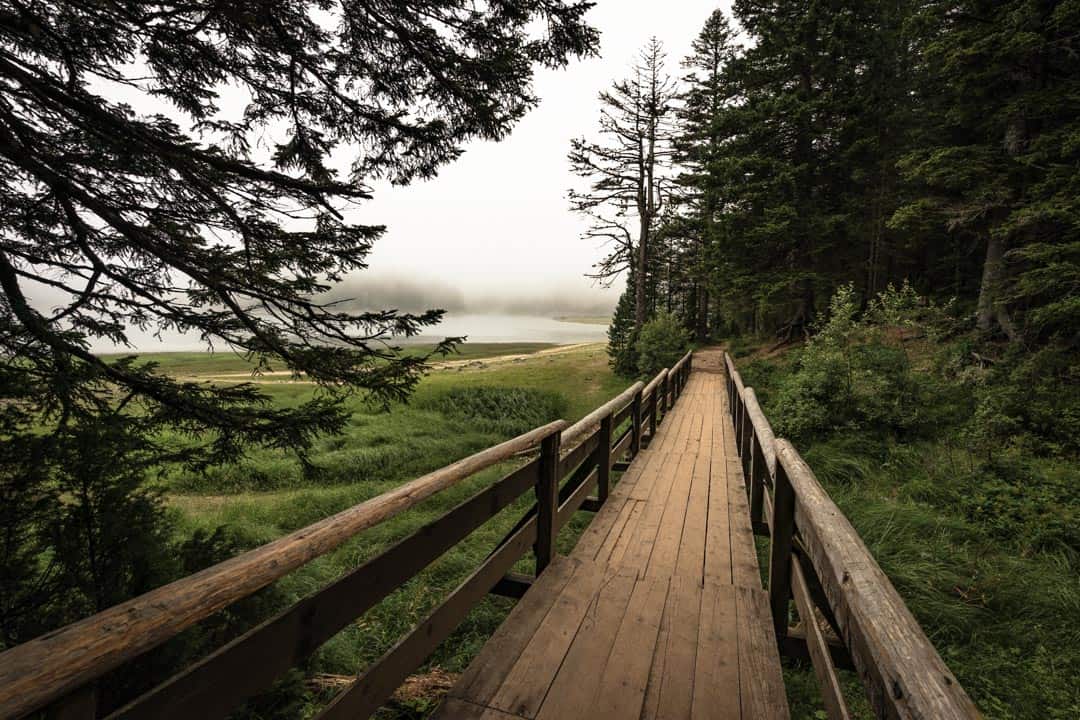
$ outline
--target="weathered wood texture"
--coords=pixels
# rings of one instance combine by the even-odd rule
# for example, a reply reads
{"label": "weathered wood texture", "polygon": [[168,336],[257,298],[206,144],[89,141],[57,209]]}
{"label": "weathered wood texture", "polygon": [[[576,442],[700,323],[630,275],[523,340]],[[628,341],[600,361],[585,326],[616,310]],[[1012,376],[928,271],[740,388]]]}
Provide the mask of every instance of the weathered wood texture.
{"label": "weathered wood texture", "polygon": [[894,718],[933,718],[943,720],[980,717],[977,709],[944,662],[850,523],[820,485],[807,464],[786,440],[778,439],[776,443],[778,463],[783,466],[796,495],[796,522],[802,543],[806,548],[872,704],[879,716]]}
{"label": "weathered wood texture", "polygon": [[[823,633],[820,615],[827,625],[839,630],[846,650],[863,680],[874,711],[881,718],[977,718],[980,713],[946,666],[851,525],[817,481],[807,464],[789,442],[775,437],[752,388],[745,388],[732,360],[725,354],[729,395],[742,418],[739,450],[750,455],[752,502],[761,478],[760,510],[772,539],[770,558],[770,604],[777,635],[787,635],[788,596],[794,595],[805,640],[805,651],[812,660],[829,717],[842,720],[849,716],[835,673],[832,649]],[[804,555],[793,555],[794,546],[803,548]],[[769,472],[758,474],[763,464]]]}
{"label": "weathered wood texture", "polygon": [[542,438],[566,428],[565,421],[557,421],[473,455],[265,545],[68,626],[0,653],[0,716],[19,717],[62,696],[170,638],[208,616],[280,578],[304,564],[336,548],[351,537],[411,507],[470,476],[539,443]]}
{"label": "weathered wood texture", "polygon": [[[647,447],[634,458],[568,559],[544,573],[466,672],[437,717],[456,718],[464,707],[485,718],[787,718],[776,640],[756,562],[743,481],[724,407],[723,376],[713,373],[687,373],[688,363],[669,374],[673,391],[684,390]],[[541,584],[554,586],[540,593]]]}

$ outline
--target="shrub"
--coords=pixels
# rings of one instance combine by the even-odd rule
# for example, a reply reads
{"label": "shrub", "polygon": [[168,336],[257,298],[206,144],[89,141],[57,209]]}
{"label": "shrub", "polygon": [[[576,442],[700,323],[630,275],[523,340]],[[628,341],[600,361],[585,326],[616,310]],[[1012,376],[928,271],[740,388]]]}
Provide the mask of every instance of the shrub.
{"label": "shrub", "polygon": [[913,433],[926,424],[925,379],[913,373],[908,357],[903,350],[890,344],[884,327],[873,321],[887,312],[892,328],[899,319],[899,305],[892,296],[884,294],[871,306],[874,310],[865,317],[859,317],[859,302],[852,285],[840,287],[831,301],[827,318],[818,324],[816,333],[796,357],[793,372],[786,376],[776,392],[776,410],[773,415],[778,433],[797,441],[820,438],[834,431],[845,430],[899,435]]}
{"label": "shrub", "polygon": [[686,352],[690,344],[690,334],[675,315],[668,313],[661,313],[655,318],[644,325],[636,344],[639,373],[650,376],[674,365]]}
{"label": "shrub", "polygon": [[556,393],[524,388],[478,386],[480,387],[456,387],[423,399],[417,404],[422,408],[436,411],[450,419],[468,424],[472,429],[508,436],[514,436],[560,418],[566,411],[566,400]]}

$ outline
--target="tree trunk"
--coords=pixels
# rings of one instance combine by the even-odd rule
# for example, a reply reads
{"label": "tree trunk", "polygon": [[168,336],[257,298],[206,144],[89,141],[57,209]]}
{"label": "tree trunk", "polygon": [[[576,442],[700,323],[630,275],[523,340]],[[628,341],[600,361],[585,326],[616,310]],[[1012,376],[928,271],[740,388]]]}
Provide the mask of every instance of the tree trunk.
{"label": "tree trunk", "polygon": [[637,252],[637,263],[634,292],[635,302],[634,310],[635,330],[635,335],[639,334],[646,320],[647,312],[647,274],[648,221],[647,217],[642,217]]}
{"label": "tree trunk", "polygon": [[992,236],[988,239],[978,302],[976,324],[978,329],[985,332],[991,332],[996,315],[995,304],[995,289],[1000,279],[1003,250],[1001,238]]}
{"label": "tree trunk", "polygon": [[699,344],[704,344],[708,338],[708,321],[709,295],[708,291],[703,285],[699,285],[697,289],[696,330],[696,339]]}

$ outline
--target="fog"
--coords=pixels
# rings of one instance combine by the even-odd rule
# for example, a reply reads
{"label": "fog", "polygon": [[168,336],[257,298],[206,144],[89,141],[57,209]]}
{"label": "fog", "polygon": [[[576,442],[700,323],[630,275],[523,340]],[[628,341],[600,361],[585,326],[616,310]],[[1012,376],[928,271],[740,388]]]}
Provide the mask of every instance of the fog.
{"label": "fog", "polygon": [[[586,338],[602,339],[602,326],[575,325],[569,335],[548,324],[558,315],[610,315],[624,284],[622,278],[605,288],[585,276],[605,254],[605,247],[580,239],[586,224],[568,210],[567,190],[578,182],[570,173],[566,157],[572,137],[594,136],[599,116],[598,93],[628,74],[639,50],[653,34],[666,43],[669,73],[681,74],[680,62],[706,19],[718,5],[729,9],[730,2],[717,3],[706,0],[599,0],[588,18],[602,32],[600,57],[573,63],[565,70],[539,70],[534,86],[541,101],[502,143],[475,142],[466,147],[464,155],[433,179],[400,188],[376,182],[373,199],[345,212],[352,222],[387,225],[387,231],[369,256],[369,269],[352,274],[326,296],[356,309],[396,308],[407,312],[439,307],[448,311],[447,321],[431,335],[466,335],[498,340],[500,323],[506,340],[530,339],[571,342]],[[131,329],[131,342],[135,349],[149,351],[206,347],[196,338]],[[116,94],[142,112],[163,112],[160,99],[124,95],[129,90],[119,89]],[[238,98],[223,97],[223,112],[242,112],[243,102]],[[38,287],[34,304],[45,307],[56,300]],[[341,157],[339,165],[347,167],[351,158]],[[518,337],[532,331],[537,337]]]}

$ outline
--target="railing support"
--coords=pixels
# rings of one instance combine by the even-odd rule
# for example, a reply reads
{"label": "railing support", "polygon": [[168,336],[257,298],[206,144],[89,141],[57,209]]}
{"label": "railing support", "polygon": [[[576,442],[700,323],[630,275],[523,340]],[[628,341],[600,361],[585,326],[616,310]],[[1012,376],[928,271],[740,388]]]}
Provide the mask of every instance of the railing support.
{"label": "railing support", "polygon": [[560,444],[560,432],[553,432],[541,441],[538,478],[536,486],[537,506],[537,537],[535,546],[536,576],[540,575],[549,565],[555,553],[556,539],[558,528],[557,520],[558,502],[558,471]]}
{"label": "railing support", "polygon": [[596,450],[596,454],[598,469],[598,481],[597,490],[598,500],[601,505],[607,500],[610,488],[612,427],[612,415],[608,414],[601,421],[599,433],[599,444]]}
{"label": "railing support", "polygon": [[749,471],[750,512],[751,520],[755,533],[768,535],[769,531],[763,517],[763,512],[765,488],[769,474],[761,443],[755,432],[751,439],[752,458]]}
{"label": "railing support", "polygon": [[650,443],[654,440],[657,430],[658,393],[660,389],[655,385],[650,395],[650,400],[649,415],[650,419],[649,426],[649,431]]}
{"label": "railing support", "polygon": [[774,482],[773,505],[769,567],[769,594],[770,606],[777,642],[781,644],[787,634],[789,618],[789,601],[791,597],[791,569],[795,511],[795,493],[784,468],[778,462]]}
{"label": "railing support", "polygon": [[635,394],[632,401],[631,412],[632,433],[630,450],[631,458],[636,457],[640,451],[641,447],[641,431],[642,409],[642,391],[639,389]]}

